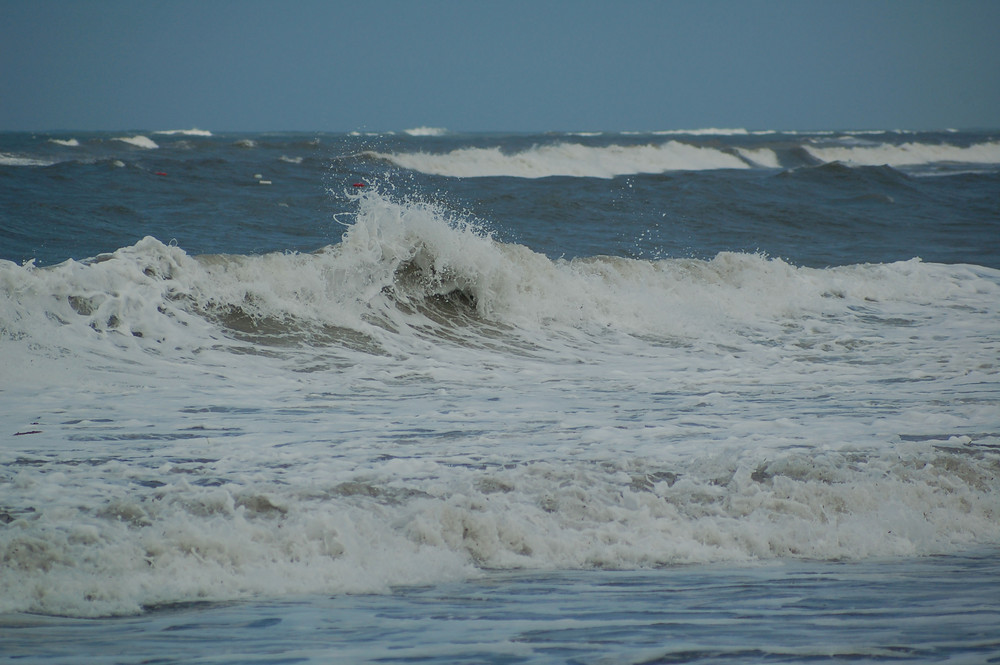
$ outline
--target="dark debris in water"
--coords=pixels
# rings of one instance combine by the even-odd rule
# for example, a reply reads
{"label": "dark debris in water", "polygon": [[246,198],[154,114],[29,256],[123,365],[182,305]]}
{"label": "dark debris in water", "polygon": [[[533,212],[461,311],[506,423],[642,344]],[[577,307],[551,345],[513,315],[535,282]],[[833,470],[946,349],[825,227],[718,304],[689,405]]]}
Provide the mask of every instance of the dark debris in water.
{"label": "dark debris in water", "polygon": [[773,476],[773,474],[769,473],[763,465],[750,474],[751,480],[760,483],[765,483],[769,481]]}
{"label": "dark debris in water", "polygon": [[285,515],[289,510],[285,507],[274,503],[268,496],[262,495],[251,495],[238,497],[235,502],[236,506],[244,508],[254,514],[273,516]]}

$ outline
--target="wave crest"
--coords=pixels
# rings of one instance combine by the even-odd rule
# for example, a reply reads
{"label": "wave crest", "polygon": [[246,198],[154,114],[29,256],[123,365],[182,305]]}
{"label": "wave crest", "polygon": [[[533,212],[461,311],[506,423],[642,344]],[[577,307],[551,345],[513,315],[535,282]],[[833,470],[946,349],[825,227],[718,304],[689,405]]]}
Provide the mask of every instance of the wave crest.
{"label": "wave crest", "polygon": [[369,152],[368,156],[387,160],[401,167],[430,174],[457,177],[480,177],[503,176],[529,178],[560,176],[611,178],[621,175],[686,170],[722,169],[726,168],[743,169],[751,166],[738,156],[716,148],[700,147],[675,141],[665,143],[634,146],[611,145],[603,147],[591,147],[573,143],[561,143],[534,147],[517,153],[505,153],[498,148],[461,148],[442,154],[422,152],[410,153],[387,153]]}
{"label": "wave crest", "polygon": [[897,145],[889,144],[882,144],[867,146],[830,146],[822,147],[805,145],[803,149],[815,158],[824,162],[841,162],[853,165],[870,166],[890,165],[895,167],[928,165],[938,163],[989,164],[1000,164],[1000,142],[994,141],[962,147],[948,144],[934,144],[909,142]]}
{"label": "wave crest", "polygon": [[142,135],[137,135],[130,137],[118,137],[112,140],[123,142],[138,148],[147,149],[156,149],[160,147],[154,141],[147,137]]}
{"label": "wave crest", "polygon": [[1000,285],[994,272],[984,268],[925,264],[916,259],[900,263],[819,269],[800,267],[763,255],[723,252],[710,260],[686,259],[645,260],[608,256],[553,260],[522,245],[501,242],[470,220],[425,203],[395,201],[373,189],[357,197],[358,211],[340,243],[309,253],[190,256],[153,238],[87,262],[68,262],[45,269],[1,263],[0,281],[9,296],[4,314],[10,331],[18,320],[33,320],[40,330],[46,327],[37,317],[80,324],[100,333],[120,332],[148,342],[191,333],[191,316],[262,338],[335,329],[350,330],[385,344],[406,343],[407,334],[434,335],[474,321],[510,327],[531,335],[558,330],[597,333],[608,330],[666,339],[741,340],[748,334],[783,336],[782,327],[813,317],[850,317],[873,302],[889,302],[916,309],[943,301],[977,303],[985,293],[1000,295]]}

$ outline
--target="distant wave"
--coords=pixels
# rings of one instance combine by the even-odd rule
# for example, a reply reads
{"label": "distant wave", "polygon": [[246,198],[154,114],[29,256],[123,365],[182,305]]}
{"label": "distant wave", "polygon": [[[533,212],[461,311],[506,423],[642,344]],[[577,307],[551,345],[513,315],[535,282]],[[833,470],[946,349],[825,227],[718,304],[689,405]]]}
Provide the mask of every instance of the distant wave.
{"label": "distant wave", "polygon": [[781,164],[777,154],[772,150],[768,148],[751,149],[747,148],[736,148],[736,151],[740,156],[751,164],[765,168],[780,168]]}
{"label": "distant wave", "polygon": [[752,166],[738,156],[715,148],[699,147],[674,141],[656,145],[591,147],[573,143],[563,143],[533,147],[525,151],[507,154],[496,148],[464,148],[441,154],[423,152],[390,154],[373,152],[368,155],[387,160],[401,167],[430,174],[457,177],[477,177],[506,176],[528,178],[563,176],[610,178],[621,175],[644,173],[658,173],[677,170],[744,169]]}
{"label": "distant wave", "polygon": [[423,126],[404,130],[405,133],[411,136],[417,137],[438,136],[446,135],[448,130],[444,128],[434,127]]}
{"label": "distant wave", "polygon": [[120,141],[144,149],[155,149],[159,147],[154,141],[147,137],[142,135],[138,135],[131,137],[117,137],[112,140]]}
{"label": "distant wave", "polygon": [[154,134],[161,135],[178,135],[191,136],[210,137],[214,135],[210,131],[193,128],[192,129],[162,130],[153,132]]}
{"label": "distant wave", "polygon": [[[626,175],[680,171],[762,168],[769,169],[790,168],[810,163],[809,159],[822,163],[838,162],[851,166],[869,166],[916,167],[940,164],[1000,164],[1000,140],[964,146],[918,142],[894,143],[852,138],[853,134],[838,133],[841,138],[824,138],[820,145],[810,139],[786,139],[746,145],[699,145],[694,142],[676,140],[640,145],[587,145],[570,141],[534,146],[515,152],[505,152],[499,147],[464,147],[441,153],[423,151],[411,152],[366,152],[361,155],[388,161],[400,167],[428,174],[452,177],[496,177],[541,178],[555,176],[610,178]],[[792,147],[800,151],[798,157],[791,151]]]}
{"label": "distant wave", "polygon": [[1000,164],[1000,142],[995,141],[962,147],[948,144],[904,143],[899,145],[883,144],[868,146],[829,146],[825,147],[803,146],[806,151],[815,158],[824,162],[837,161],[852,165],[873,166],[885,165],[894,166],[915,166],[946,162],[974,164]]}
{"label": "distant wave", "polygon": [[735,136],[750,135],[749,131],[742,128],[704,128],[700,129],[680,130],[659,130],[650,132],[655,135],[680,135],[697,136],[710,135]]}
{"label": "distant wave", "polygon": [[68,147],[79,147],[80,145],[79,141],[76,138],[66,139],[67,140],[59,139],[49,139],[48,142]]}
{"label": "distant wave", "polygon": [[50,166],[56,162],[0,152],[0,166]]}

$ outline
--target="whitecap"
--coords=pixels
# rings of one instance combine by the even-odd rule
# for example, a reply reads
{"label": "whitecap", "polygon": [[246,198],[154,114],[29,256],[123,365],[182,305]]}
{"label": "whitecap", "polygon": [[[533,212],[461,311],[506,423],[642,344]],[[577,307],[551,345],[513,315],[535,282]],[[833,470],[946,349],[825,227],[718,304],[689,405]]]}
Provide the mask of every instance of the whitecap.
{"label": "whitecap", "polygon": [[824,162],[842,162],[846,164],[865,166],[919,166],[943,162],[977,164],[1000,164],[1000,142],[993,141],[965,146],[908,142],[901,144],[878,144],[862,146],[832,146],[826,147],[804,146],[805,150],[814,157]]}
{"label": "whitecap", "polygon": [[657,135],[676,135],[699,136],[744,136],[749,134],[748,130],[741,128],[702,128],[700,129],[674,130],[658,130],[650,133]]}
{"label": "whitecap", "polygon": [[404,130],[405,133],[411,136],[418,137],[433,137],[442,136],[446,134],[448,130],[446,128],[436,127],[423,126]]}
{"label": "whitecap", "polygon": [[213,136],[212,132],[195,128],[190,129],[162,130],[153,132],[154,134],[161,135],[181,135],[188,136],[209,137]]}
{"label": "whitecap", "polygon": [[138,135],[131,137],[117,137],[112,140],[114,140],[123,142],[139,148],[148,149],[155,149],[159,147],[154,141],[147,137],[142,135]]}
{"label": "whitecap", "polygon": [[0,152],[0,165],[5,166],[50,166],[56,162],[36,158],[13,154]]}
{"label": "whitecap", "polygon": [[715,148],[700,147],[676,141],[666,143],[631,146],[614,145],[594,147],[571,143],[561,143],[534,147],[517,153],[504,153],[498,148],[464,148],[441,154],[423,152],[409,153],[366,153],[372,156],[390,161],[404,168],[431,174],[458,177],[479,177],[502,176],[529,178],[560,176],[611,178],[622,175],[683,170],[738,169],[750,168],[746,161],[737,156]]}

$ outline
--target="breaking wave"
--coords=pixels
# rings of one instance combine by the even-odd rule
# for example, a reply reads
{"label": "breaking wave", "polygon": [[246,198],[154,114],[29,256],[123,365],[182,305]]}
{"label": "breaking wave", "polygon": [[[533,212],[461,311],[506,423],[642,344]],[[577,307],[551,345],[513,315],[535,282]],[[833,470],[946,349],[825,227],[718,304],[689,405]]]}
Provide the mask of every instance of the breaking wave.
{"label": "breaking wave", "polygon": [[[164,603],[303,593],[383,592],[398,584],[423,584],[473,576],[483,569],[624,568],[791,557],[835,559],[943,552],[1000,539],[1000,434],[965,431],[966,421],[989,423],[990,370],[1000,352],[1000,272],[981,267],[907,262],[811,269],[755,254],[722,253],[712,259],[641,260],[603,256],[554,261],[521,245],[500,242],[470,220],[422,202],[393,200],[372,188],[357,196],[355,217],[340,242],[312,253],[193,256],[151,237],[108,254],[45,268],[0,261],[0,362],[5,369],[5,423],[23,416],[18,449],[0,449],[0,612],[38,612],[85,616],[135,613]],[[971,399],[947,414],[926,412],[943,390],[964,392]],[[36,415],[40,396],[67,395],[56,420]]]}
{"label": "breaking wave", "polygon": [[993,141],[965,146],[920,143],[886,144],[867,146],[826,146],[822,147],[805,145],[804,149],[815,158],[824,162],[832,162],[837,161],[853,165],[873,166],[886,165],[897,167],[921,166],[939,163],[982,164],[1000,164],[1000,142]]}
{"label": "breaking wave", "polygon": [[679,171],[762,168],[773,169],[837,162],[853,165],[888,165],[896,167],[926,167],[938,164],[1000,164],[1000,143],[994,141],[964,146],[924,143],[845,145],[838,141],[828,145],[814,145],[809,142],[776,140],[772,144],[722,147],[702,145],[673,140],[664,143],[597,146],[566,142],[534,146],[515,152],[506,152],[497,147],[473,147],[456,149],[446,153],[416,152],[367,152],[366,156],[386,160],[400,167],[428,174],[465,178],[502,176],[524,178],[541,178],[557,176],[608,178],[625,175]]}
{"label": "breaking wave", "polygon": [[749,168],[749,164],[738,156],[713,148],[706,148],[673,141],[659,145],[591,147],[572,143],[562,143],[534,147],[518,153],[506,153],[497,148],[462,148],[443,154],[421,152],[388,154],[373,152],[370,156],[387,160],[401,167],[431,174],[458,177],[477,177],[504,176],[530,178],[561,176],[612,178],[619,175],[641,173],[657,173],[673,170],[696,170],[730,168]]}
{"label": "breaking wave", "polygon": [[160,147],[151,139],[142,135],[138,135],[130,137],[120,137],[112,139],[126,143],[135,147],[146,149],[156,149]]}

